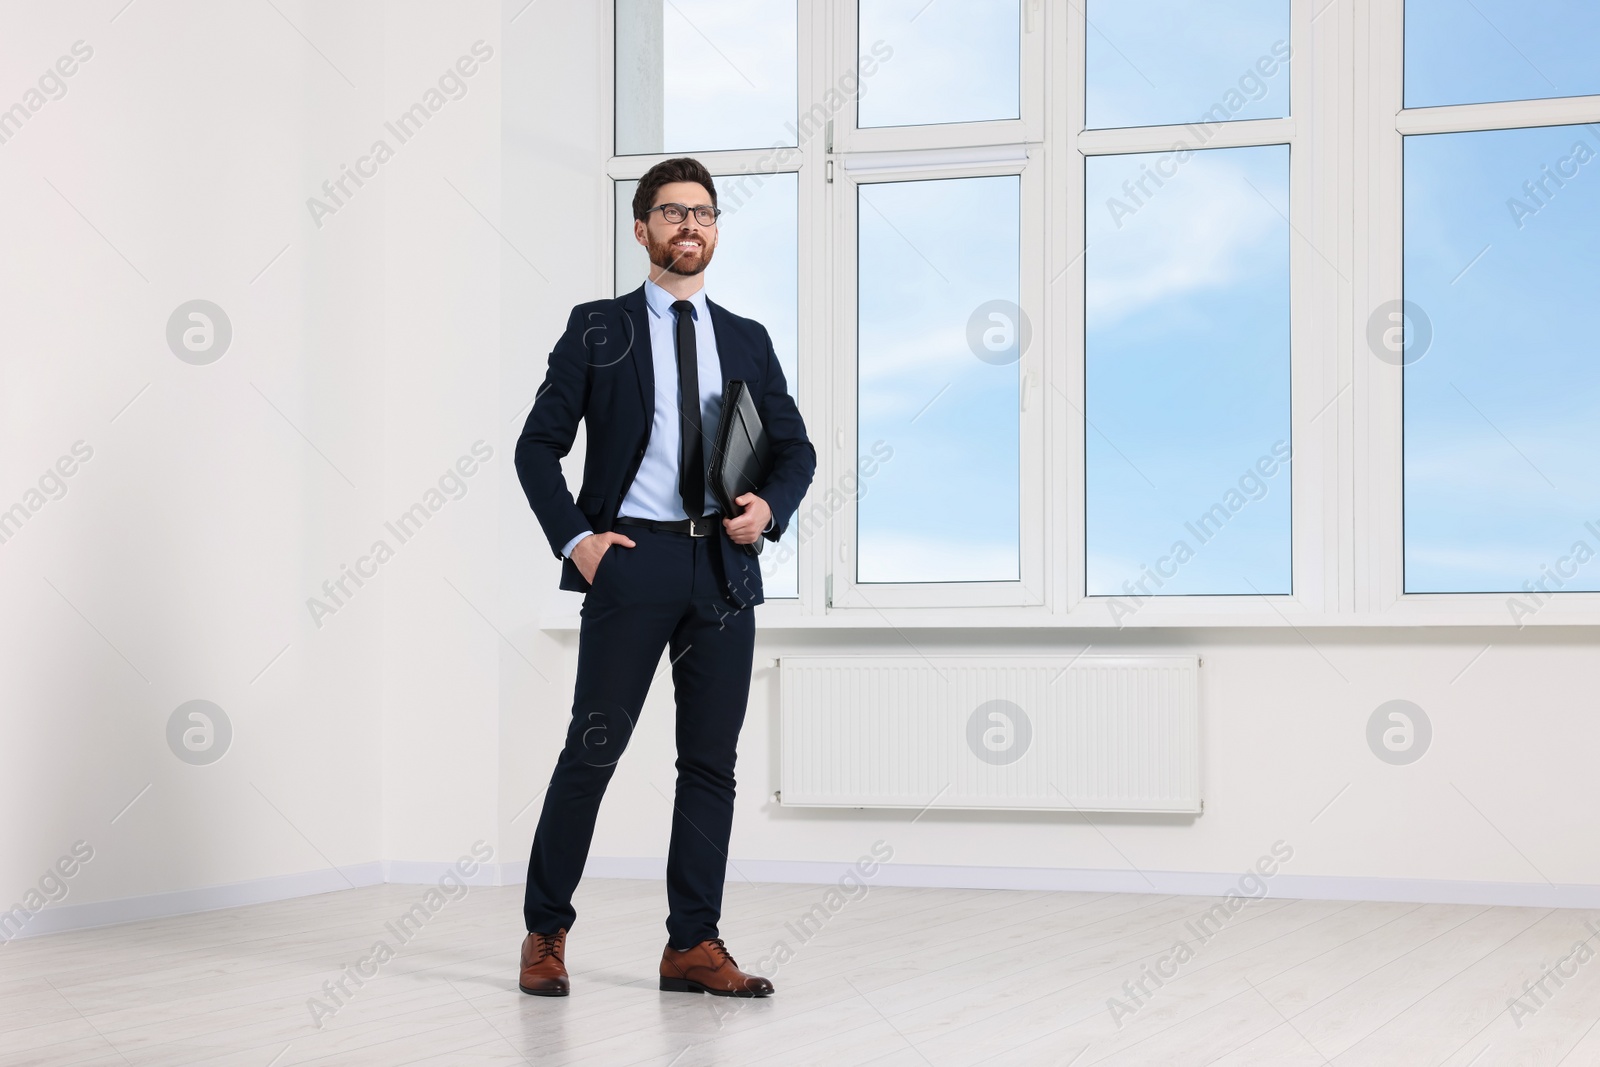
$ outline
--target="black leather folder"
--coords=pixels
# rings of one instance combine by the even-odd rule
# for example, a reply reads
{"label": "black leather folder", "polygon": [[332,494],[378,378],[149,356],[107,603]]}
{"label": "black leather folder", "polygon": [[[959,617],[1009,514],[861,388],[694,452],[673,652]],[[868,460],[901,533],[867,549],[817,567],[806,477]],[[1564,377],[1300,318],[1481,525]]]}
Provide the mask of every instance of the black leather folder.
{"label": "black leather folder", "polygon": [[[730,380],[724,390],[714,451],[709,470],[711,488],[724,514],[731,517],[741,513],[743,507],[735,502],[736,498],[748,492],[759,492],[770,475],[771,467],[770,447],[760,418],[745,380]],[[754,543],[739,546],[752,556],[759,555],[765,538],[759,536]]]}

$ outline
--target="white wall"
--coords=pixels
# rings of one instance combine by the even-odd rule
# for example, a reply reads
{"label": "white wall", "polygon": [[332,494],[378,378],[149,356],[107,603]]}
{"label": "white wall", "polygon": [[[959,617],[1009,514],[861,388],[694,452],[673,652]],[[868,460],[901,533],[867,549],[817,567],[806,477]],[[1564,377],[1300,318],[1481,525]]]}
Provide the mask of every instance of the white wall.
{"label": "white wall", "polygon": [[[597,57],[601,42],[598,4],[524,6],[508,0],[506,14],[502,146],[505,235],[500,258],[505,297],[500,308],[502,331],[499,419],[507,462],[497,471],[501,505],[499,575],[506,633],[519,652],[500,642],[499,853],[511,880],[523,878],[545,786],[564,737],[571,706],[575,644],[539,629],[539,620],[552,604],[575,595],[555,589],[560,570],[521,490],[512,461],[514,447],[546,368],[547,358],[574,304],[611,293],[607,249],[611,188],[601,171],[609,151],[609,122],[598,101]],[[581,433],[565,464],[570,486],[580,481],[584,447]]]}
{"label": "white wall", "polygon": [[[8,507],[80,438],[94,455],[0,550],[0,658],[7,743],[0,751],[0,809],[5,811],[0,898],[11,903],[79,838],[91,843],[96,856],[72,882],[72,900],[114,899],[373,860],[380,847],[382,589],[371,589],[317,631],[304,602],[370,532],[384,502],[382,192],[315,231],[303,203],[335,160],[365,139],[382,97],[383,43],[355,9],[303,3],[282,8],[355,81],[354,89],[271,9],[193,2],[130,7],[10,4],[0,18],[0,97],[8,107],[80,39],[92,50],[59,99],[45,103],[0,150],[0,363],[4,373],[0,497]],[[213,700],[230,718],[235,736],[224,759],[203,768],[181,763],[166,746],[165,723],[183,701]],[[193,297],[218,303],[232,322],[232,346],[209,366],[180,362],[165,341],[168,315]]]}
{"label": "white wall", "polygon": [[[0,150],[1,345],[0,508],[19,501],[44,470],[81,438],[94,454],[0,549],[0,664],[9,744],[0,750],[0,800],[8,814],[0,857],[0,901],[15,902],[80,838],[95,849],[60,903],[70,906],[248,882],[246,890],[182,898],[196,904],[381,880],[384,859],[461,855],[477,837],[495,842],[500,652],[498,481],[511,463],[500,408],[500,17],[497,4],[179,4],[11,5],[0,12],[0,97],[7,107],[80,39],[93,54]],[[191,366],[168,350],[165,324],[177,304],[199,296],[221,305],[233,325],[232,345],[213,363]],[[224,758],[203,767],[179,761],[165,739],[168,716],[194,697],[218,703],[235,731]],[[386,128],[480,40],[493,51],[407,142]],[[404,543],[387,528],[480,441],[493,455]],[[306,203],[382,138],[394,154],[320,219]],[[383,539],[395,554],[339,604],[320,590]],[[317,619],[307,605],[313,595],[339,609]],[[56,921],[52,905],[32,931]]]}
{"label": "white wall", "polygon": [[499,415],[501,270],[500,101],[504,65],[497,4],[408,3],[384,8],[386,115],[397,116],[418,101],[458,59],[477,73],[463,80],[466,95],[448,101],[390,165],[385,204],[385,351],[384,400],[387,495],[396,513],[422,498],[460,460],[473,473],[398,557],[386,591],[382,677],[384,720],[383,857],[453,860],[479,838],[494,844],[500,638],[498,481],[512,461]]}
{"label": "white wall", "polygon": [[[571,704],[576,634],[538,626],[573,596],[555,590],[557,567],[516,483],[511,450],[570,305],[608,291],[606,140],[595,75],[602,42],[595,5],[452,3],[222,5],[112,2],[88,8],[16,4],[0,9],[0,108],[82,39],[95,53],[0,151],[0,509],[17,502],[80,439],[94,455],[0,547],[0,699],[7,742],[0,751],[0,908],[10,906],[81,838],[96,852],[29,932],[67,923],[73,905],[143,900],[79,914],[113,918],[364,882],[452,861],[481,837],[518,878]],[[1295,846],[1283,886],[1383,896],[1491,893],[1422,882],[1503,883],[1532,902],[1548,883],[1600,887],[1596,827],[1593,630],[1317,630],[1215,630],[1130,632],[910,631],[919,650],[1195,650],[1203,656],[1206,813],[1198,819],[930,812],[808,811],[777,808],[776,656],[841,649],[903,651],[908,636],[885,630],[834,632],[763,630],[741,755],[732,875],[815,877],[887,840],[904,880],[1025,882],[1036,875],[948,868],[1046,869],[1062,885],[1090,870],[1238,874],[1280,838]],[[659,682],[605,803],[593,850],[595,872],[657,871],[669,837],[672,695]],[[351,163],[480,38],[495,54],[338,212],[315,223],[305,201]],[[1435,723],[1433,749],[1419,764],[1391,768],[1367,751],[1363,724],[1377,704],[1400,696],[1422,705]],[[209,366],[180,362],[164,340],[172,309],[197,296],[217,302],[233,321],[232,347]],[[227,755],[208,767],[180,762],[164,737],[172,710],[195,697],[217,702],[235,729]],[[385,529],[480,439],[494,454],[405,545]],[[314,622],[305,602],[382,537],[397,551],[335,614]]]}

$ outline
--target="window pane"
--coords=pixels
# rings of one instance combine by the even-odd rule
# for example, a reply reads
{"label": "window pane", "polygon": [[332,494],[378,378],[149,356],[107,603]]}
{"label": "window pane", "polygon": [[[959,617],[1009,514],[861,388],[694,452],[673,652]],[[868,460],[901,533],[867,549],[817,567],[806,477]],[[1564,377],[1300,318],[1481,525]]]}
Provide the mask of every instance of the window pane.
{"label": "window pane", "polygon": [[1087,159],[1086,296],[1086,488],[1087,590],[1092,596],[1291,593],[1288,147],[1281,145],[1177,153],[1100,156]]}
{"label": "window pane", "polygon": [[[718,242],[705,273],[705,292],[710,300],[733,312],[756,320],[767,328],[792,397],[798,394],[798,182],[796,173],[746,176],[712,175],[718,186],[718,205],[724,210],[718,221]],[[632,180],[615,182],[617,221],[616,291],[619,295],[642,285],[649,269],[647,253],[633,237],[631,202],[638,182]],[[765,596],[770,599],[798,597],[798,546],[802,538],[800,524],[793,521],[778,542],[765,542],[760,558]],[[803,536],[814,536],[818,531],[809,529]]]}
{"label": "window pane", "polygon": [[958,3],[923,0],[859,0],[859,53],[879,59],[878,69],[859,89],[858,122],[860,128],[1011,119],[1020,118],[1020,0],[964,0]]}
{"label": "window pane", "polygon": [[1019,329],[1020,177],[1006,176],[864,184],[858,191],[858,582],[1013,581],[1019,580],[1019,349],[973,343],[974,331],[989,339]]}
{"label": "window pane", "polygon": [[797,26],[794,0],[616,0],[616,154],[655,154],[796,145],[797,79]]}
{"label": "window pane", "polygon": [[1600,6],[1592,0],[1433,0],[1407,0],[1405,14],[1405,107],[1415,107],[1600,94]]}
{"label": "window pane", "polygon": [[1290,3],[1286,0],[1227,0],[1217,3],[1196,3],[1192,0],[1091,0],[1088,4],[1086,126],[1104,128],[1197,123],[1202,136],[1208,127],[1222,121],[1282,117],[1289,115]]}
{"label": "window pane", "polygon": [[1517,592],[1526,611],[1538,607],[1525,582],[1549,590],[1600,591],[1600,439],[1600,350],[1593,307],[1600,288],[1600,134],[1592,127],[1562,126],[1412,137],[1405,141],[1404,297],[1413,307],[1404,358],[1405,586],[1407,592]]}

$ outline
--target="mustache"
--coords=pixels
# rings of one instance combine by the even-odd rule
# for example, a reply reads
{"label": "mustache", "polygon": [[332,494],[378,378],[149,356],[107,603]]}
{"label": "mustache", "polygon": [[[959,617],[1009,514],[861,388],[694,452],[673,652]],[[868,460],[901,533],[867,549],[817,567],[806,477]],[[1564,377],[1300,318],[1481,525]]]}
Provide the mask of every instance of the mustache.
{"label": "mustache", "polygon": [[[687,255],[706,255],[709,246],[705,240],[697,236],[686,236],[684,237],[674,237],[664,242],[663,250],[673,263]],[[683,242],[691,242],[697,246],[693,249],[677,249],[677,245]]]}

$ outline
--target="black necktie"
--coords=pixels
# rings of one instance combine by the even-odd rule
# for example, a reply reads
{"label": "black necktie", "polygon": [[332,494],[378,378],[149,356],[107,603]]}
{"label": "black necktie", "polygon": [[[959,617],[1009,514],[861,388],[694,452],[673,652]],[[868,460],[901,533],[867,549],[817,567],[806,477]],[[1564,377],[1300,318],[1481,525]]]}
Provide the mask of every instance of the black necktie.
{"label": "black necktie", "polygon": [[687,517],[698,518],[705,514],[705,482],[696,342],[693,317],[693,306],[688,300],[677,300],[671,306],[676,313],[676,343],[680,390],[680,495]]}

